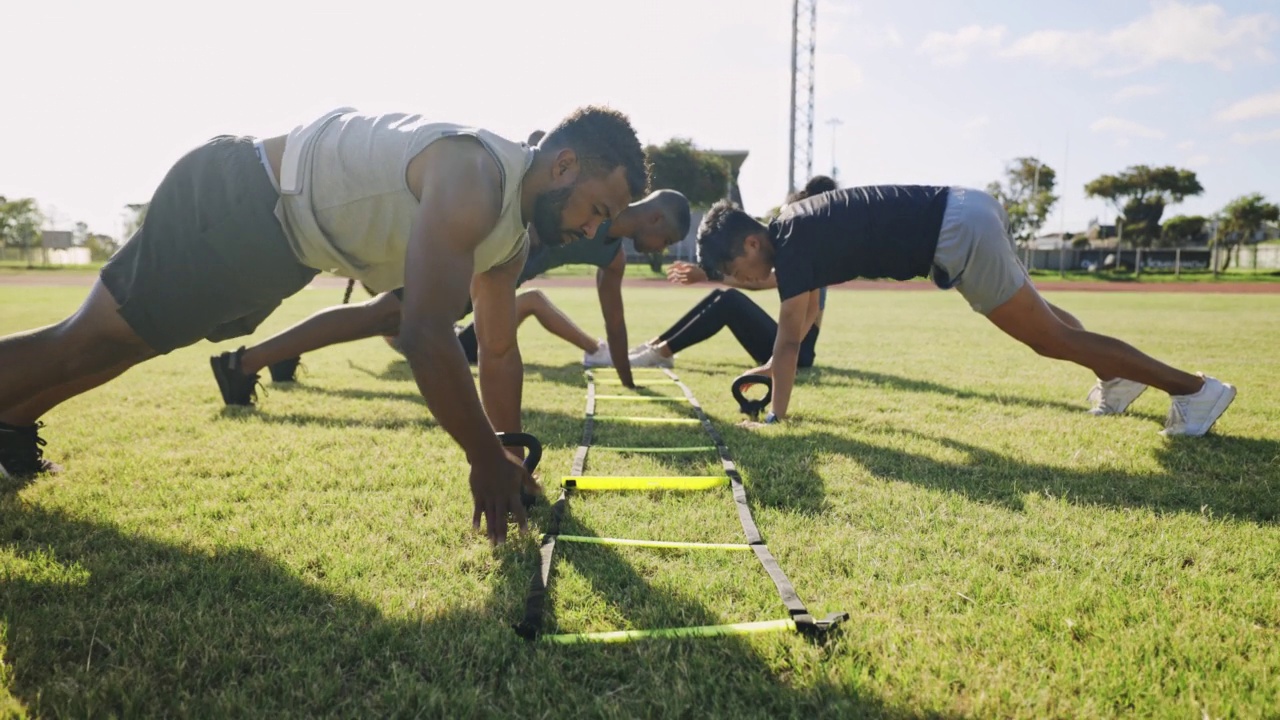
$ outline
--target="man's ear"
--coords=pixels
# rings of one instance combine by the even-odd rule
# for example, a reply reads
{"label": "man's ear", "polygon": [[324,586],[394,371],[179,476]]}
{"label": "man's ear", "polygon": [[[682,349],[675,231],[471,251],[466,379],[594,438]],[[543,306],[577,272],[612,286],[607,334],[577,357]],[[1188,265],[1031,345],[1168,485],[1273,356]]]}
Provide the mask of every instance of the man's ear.
{"label": "man's ear", "polygon": [[552,165],[552,182],[558,184],[570,184],[575,181],[580,169],[576,152],[570,148],[566,148],[557,152]]}

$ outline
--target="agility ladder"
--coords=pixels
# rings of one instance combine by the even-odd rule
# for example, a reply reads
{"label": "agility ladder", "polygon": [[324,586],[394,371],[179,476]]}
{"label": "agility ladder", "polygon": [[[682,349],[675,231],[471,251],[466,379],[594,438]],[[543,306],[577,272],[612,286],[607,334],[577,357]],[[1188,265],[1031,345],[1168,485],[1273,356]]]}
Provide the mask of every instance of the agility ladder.
{"label": "agility ladder", "polygon": [[[540,568],[531,581],[523,619],[514,629],[525,639],[556,643],[623,642],[652,637],[697,637],[750,634],[791,629],[809,634],[823,633],[849,617],[841,611],[818,620],[810,613],[764,541],[751,514],[742,480],[728,449],[691,390],[670,370],[662,369],[664,377],[652,377],[647,384],[676,384],[685,397],[597,394],[597,385],[622,385],[617,378],[596,379],[592,371],[586,371],[587,393],[582,441],[575,454],[571,474],[562,478],[560,496],[552,506],[550,525],[540,544]],[[559,541],[624,546],[753,552],[775,585],[789,617],[764,621],[693,627],[568,634],[543,634],[544,606],[555,550]],[[560,534],[560,529],[568,510],[568,499],[578,491],[670,490],[677,491],[709,490],[727,486],[731,489],[746,540],[745,544],[680,542],[593,537]],[[597,447],[602,450],[660,454],[716,451],[724,468],[724,476],[666,477],[585,475],[596,421],[687,424],[700,424],[711,440],[711,445],[680,447]],[[596,414],[597,401],[687,402],[695,410],[695,418],[659,418]]]}

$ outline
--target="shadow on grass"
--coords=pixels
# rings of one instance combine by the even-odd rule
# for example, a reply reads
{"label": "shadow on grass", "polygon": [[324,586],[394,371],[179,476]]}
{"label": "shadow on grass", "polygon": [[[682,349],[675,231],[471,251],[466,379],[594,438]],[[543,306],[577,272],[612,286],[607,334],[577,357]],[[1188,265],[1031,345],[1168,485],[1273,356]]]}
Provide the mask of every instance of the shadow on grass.
{"label": "shadow on grass", "polygon": [[[526,361],[524,365],[525,381],[538,380],[584,388],[583,369],[580,364],[571,364],[560,366],[545,365]],[[413,382],[414,378],[410,367],[406,360],[394,359],[381,371],[370,370],[354,363],[350,363],[351,368],[375,378],[383,380]]]}
{"label": "shadow on grass", "polygon": [[[218,416],[221,420],[235,422],[248,426],[260,424],[331,427],[350,427],[355,426],[385,430],[394,430],[418,428],[439,429],[438,423],[423,404],[421,416],[412,418],[394,417],[357,417],[292,412],[276,413],[256,408],[224,407],[219,410]],[[582,416],[573,414],[527,408],[522,413],[523,430],[536,436],[545,448],[551,449],[577,446],[581,436]],[[362,391],[348,391],[345,395],[358,398]]]}
{"label": "shadow on grass", "polygon": [[885,373],[823,366],[817,366],[809,370],[807,375],[802,377],[801,383],[821,383],[827,378],[849,380],[854,383],[888,388],[907,392],[942,395],[958,399],[979,400],[1002,406],[1013,404],[1031,408],[1053,408],[1077,415],[1087,408],[1083,402],[1075,404],[1040,399],[1020,397],[1016,395],[977,391],[950,387],[938,383]]}
{"label": "shadow on grass", "polygon": [[[502,560],[487,578],[488,594],[444,614],[391,619],[365,600],[323,589],[299,576],[300,571],[249,548],[195,549],[122,532],[116,527],[28,504],[12,495],[0,496],[0,539],[12,571],[0,574],[0,619],[3,623],[9,691],[35,716],[491,717],[514,717],[571,711],[574,717],[839,717],[908,715],[819,678],[813,687],[795,687],[787,657],[765,658],[741,639],[661,640],[614,646],[529,646],[512,632],[537,558],[533,544],[500,549]],[[601,582],[603,592],[652,592],[645,580],[607,551],[579,568]],[[711,616],[691,597],[649,597],[688,621]]]}
{"label": "shadow on grass", "polygon": [[748,490],[756,501],[767,505],[808,510],[820,499],[824,480],[816,469],[815,451],[843,454],[877,478],[908,483],[943,491],[960,493],[974,500],[1021,511],[1026,493],[1044,493],[1076,504],[1196,514],[1206,513],[1260,524],[1280,521],[1280,499],[1274,488],[1276,458],[1280,456],[1280,440],[1218,436],[1169,438],[1155,453],[1162,472],[1135,473],[1109,469],[1078,470],[1022,461],[978,446],[943,437],[935,437],[900,428],[893,431],[961,453],[963,460],[943,461],[862,440],[855,435],[818,431],[803,433],[801,449],[793,436],[782,441],[756,435],[753,443],[743,438],[737,446],[754,448],[742,461],[751,478]]}

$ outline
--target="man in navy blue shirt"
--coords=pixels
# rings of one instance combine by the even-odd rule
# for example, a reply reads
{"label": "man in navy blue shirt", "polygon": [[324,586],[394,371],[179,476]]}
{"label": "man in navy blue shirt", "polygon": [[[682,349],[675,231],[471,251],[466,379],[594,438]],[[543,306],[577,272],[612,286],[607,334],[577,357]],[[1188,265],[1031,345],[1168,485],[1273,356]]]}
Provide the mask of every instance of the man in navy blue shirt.
{"label": "man in navy blue shirt", "polygon": [[759,371],[773,378],[773,409],[767,423],[787,417],[801,339],[818,312],[818,289],[858,278],[903,280],[929,276],[941,289],[956,288],[971,306],[1006,333],[1046,357],[1067,360],[1091,369],[1098,379],[1090,395],[1093,415],[1121,413],[1150,385],[1169,393],[1172,402],[1163,435],[1204,435],[1235,398],[1236,388],[1209,376],[1184,372],[1150,357],[1120,340],[1087,331],[1073,315],[1049,303],[1037,292],[1017,258],[1006,230],[1008,221],[1002,206],[987,193],[967,188],[934,186],[870,186],[835,190],[786,206],[778,218],[766,225],[724,200],[706,214],[697,234],[699,263],[710,277],[729,276],[740,282],[759,282],[773,271],[782,303],[773,356]]}

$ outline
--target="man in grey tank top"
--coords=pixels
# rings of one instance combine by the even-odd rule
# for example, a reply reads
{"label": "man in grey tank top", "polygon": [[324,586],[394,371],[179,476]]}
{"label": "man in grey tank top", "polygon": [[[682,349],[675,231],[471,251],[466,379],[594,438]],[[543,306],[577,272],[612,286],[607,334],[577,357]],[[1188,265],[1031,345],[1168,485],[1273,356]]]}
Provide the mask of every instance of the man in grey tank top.
{"label": "man in grey tank top", "polygon": [[[40,418],[64,401],[103,384],[143,361],[205,339],[218,341],[251,333],[284,299],[303,289],[320,270],[341,270],[384,291],[404,285],[402,347],[431,413],[468,454],[475,528],[483,515],[491,541],[505,540],[509,514],[527,528],[520,490],[533,482],[516,457],[503,449],[494,431],[519,431],[523,368],[515,336],[515,288],[527,250],[520,237],[531,222],[548,245],[588,237],[648,189],[647,167],[639,140],[626,115],[604,108],[584,107],[562,120],[535,149],[476,128],[429,122],[414,114],[366,115],[344,109],[271,139],[220,135],[186,154],[173,166],[155,192],[142,227],[105,267],[80,309],[58,324],[0,339],[0,476],[24,477],[59,469],[43,457]],[[452,326],[473,296],[481,365],[479,396]]]}

